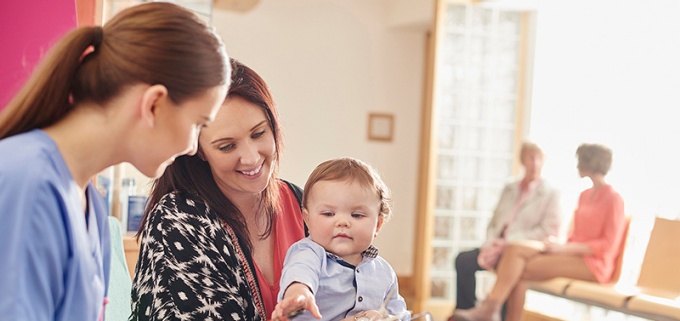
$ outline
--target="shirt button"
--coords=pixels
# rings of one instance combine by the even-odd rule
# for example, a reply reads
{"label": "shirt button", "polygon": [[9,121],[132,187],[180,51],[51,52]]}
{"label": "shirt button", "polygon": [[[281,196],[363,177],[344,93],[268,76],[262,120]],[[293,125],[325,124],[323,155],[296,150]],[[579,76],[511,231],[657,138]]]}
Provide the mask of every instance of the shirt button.
{"label": "shirt button", "polygon": [[358,269],[355,271],[358,273],[361,271]]}
{"label": "shirt button", "polygon": [[359,296],[358,299],[359,302],[362,302],[363,301],[363,297],[361,296]]}

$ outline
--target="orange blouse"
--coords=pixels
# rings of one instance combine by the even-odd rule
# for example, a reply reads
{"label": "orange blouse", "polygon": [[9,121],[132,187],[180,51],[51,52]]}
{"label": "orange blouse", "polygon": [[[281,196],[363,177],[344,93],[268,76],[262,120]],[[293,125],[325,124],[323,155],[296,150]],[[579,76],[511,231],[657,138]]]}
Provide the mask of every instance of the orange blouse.
{"label": "orange blouse", "polygon": [[606,185],[597,190],[591,188],[584,191],[580,194],[577,208],[574,213],[573,226],[568,241],[576,243],[585,243],[591,248],[592,254],[583,255],[584,260],[589,269],[599,283],[611,282],[615,268],[616,260],[623,237],[626,223],[623,199],[610,185]]}
{"label": "orange blouse", "polygon": [[257,278],[265,308],[265,315],[270,318],[277,302],[277,297],[279,290],[279,282],[284,260],[288,249],[291,245],[304,237],[304,223],[299,204],[294,194],[284,181],[279,181],[281,191],[280,198],[281,211],[277,217],[273,230],[272,237],[274,241],[274,255],[273,259],[274,279],[274,284],[269,284],[257,265],[253,260],[255,267],[255,273]]}

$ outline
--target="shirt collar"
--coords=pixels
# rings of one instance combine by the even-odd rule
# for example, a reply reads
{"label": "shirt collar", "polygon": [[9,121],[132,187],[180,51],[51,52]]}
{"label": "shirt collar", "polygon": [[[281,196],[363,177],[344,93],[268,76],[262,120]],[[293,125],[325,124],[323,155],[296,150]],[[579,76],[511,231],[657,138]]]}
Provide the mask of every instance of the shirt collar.
{"label": "shirt collar", "polygon": [[372,258],[376,258],[378,255],[378,248],[374,246],[371,244],[363,253],[362,251],[362,256],[365,257]]}
{"label": "shirt collar", "polygon": [[[371,244],[363,253],[362,251],[362,257],[372,259],[377,257],[379,253],[379,252],[378,248]],[[325,253],[328,257],[333,259],[337,261],[344,261],[342,258],[332,253],[328,252]]]}

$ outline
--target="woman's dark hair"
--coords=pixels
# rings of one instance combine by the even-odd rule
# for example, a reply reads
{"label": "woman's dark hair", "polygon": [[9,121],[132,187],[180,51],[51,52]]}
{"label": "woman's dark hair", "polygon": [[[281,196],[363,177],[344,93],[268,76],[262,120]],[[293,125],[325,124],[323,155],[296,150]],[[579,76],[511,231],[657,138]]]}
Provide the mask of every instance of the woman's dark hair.
{"label": "woman's dark hair", "polygon": [[[176,192],[187,195],[195,195],[202,199],[206,204],[222,221],[233,229],[239,239],[247,246],[248,250],[252,249],[245,217],[232,202],[221,192],[214,179],[208,162],[203,160],[199,156],[202,148],[199,143],[199,152],[194,155],[185,155],[177,158],[171,165],[167,167],[163,175],[154,181],[148,204],[141,222],[137,237],[141,235],[150,214],[163,196],[171,192]],[[231,58],[232,72],[231,84],[226,98],[238,96],[262,108],[267,118],[275,140],[275,159],[272,165],[272,171],[270,180],[260,197],[260,207],[268,217],[266,231],[259,237],[266,238],[271,234],[274,221],[279,210],[278,203],[279,196],[278,165],[281,156],[282,142],[282,137],[278,112],[268,87],[262,78],[254,70]]]}
{"label": "woman's dark hair", "polygon": [[[133,6],[122,11],[102,27],[79,27],[70,32],[56,44],[38,66],[27,82],[0,115],[0,139],[51,125],[59,121],[79,102],[91,102],[101,105],[109,101],[121,92],[125,87],[137,84],[163,85],[167,88],[170,99],[177,104],[201,94],[212,87],[228,84],[230,71],[224,46],[215,32],[190,11],[174,4],[161,2],[156,2]],[[95,51],[89,52],[91,45]]]}
{"label": "woman's dark hair", "polygon": [[612,151],[608,147],[598,144],[590,144],[586,143],[581,145],[577,148],[576,155],[578,159],[578,169],[604,175],[608,173],[612,163]]}

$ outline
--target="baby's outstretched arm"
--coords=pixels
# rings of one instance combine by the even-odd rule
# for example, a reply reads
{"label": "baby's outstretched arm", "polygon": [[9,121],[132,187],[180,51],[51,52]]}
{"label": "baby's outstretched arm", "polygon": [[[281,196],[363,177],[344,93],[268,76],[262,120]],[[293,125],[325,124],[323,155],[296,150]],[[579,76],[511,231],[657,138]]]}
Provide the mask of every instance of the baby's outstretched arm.
{"label": "baby's outstretched arm", "polygon": [[274,321],[289,321],[289,315],[294,312],[301,309],[308,310],[316,319],[321,319],[322,317],[316,304],[314,295],[309,288],[309,287],[301,283],[292,283],[286,290],[282,300],[277,303],[271,318]]}

